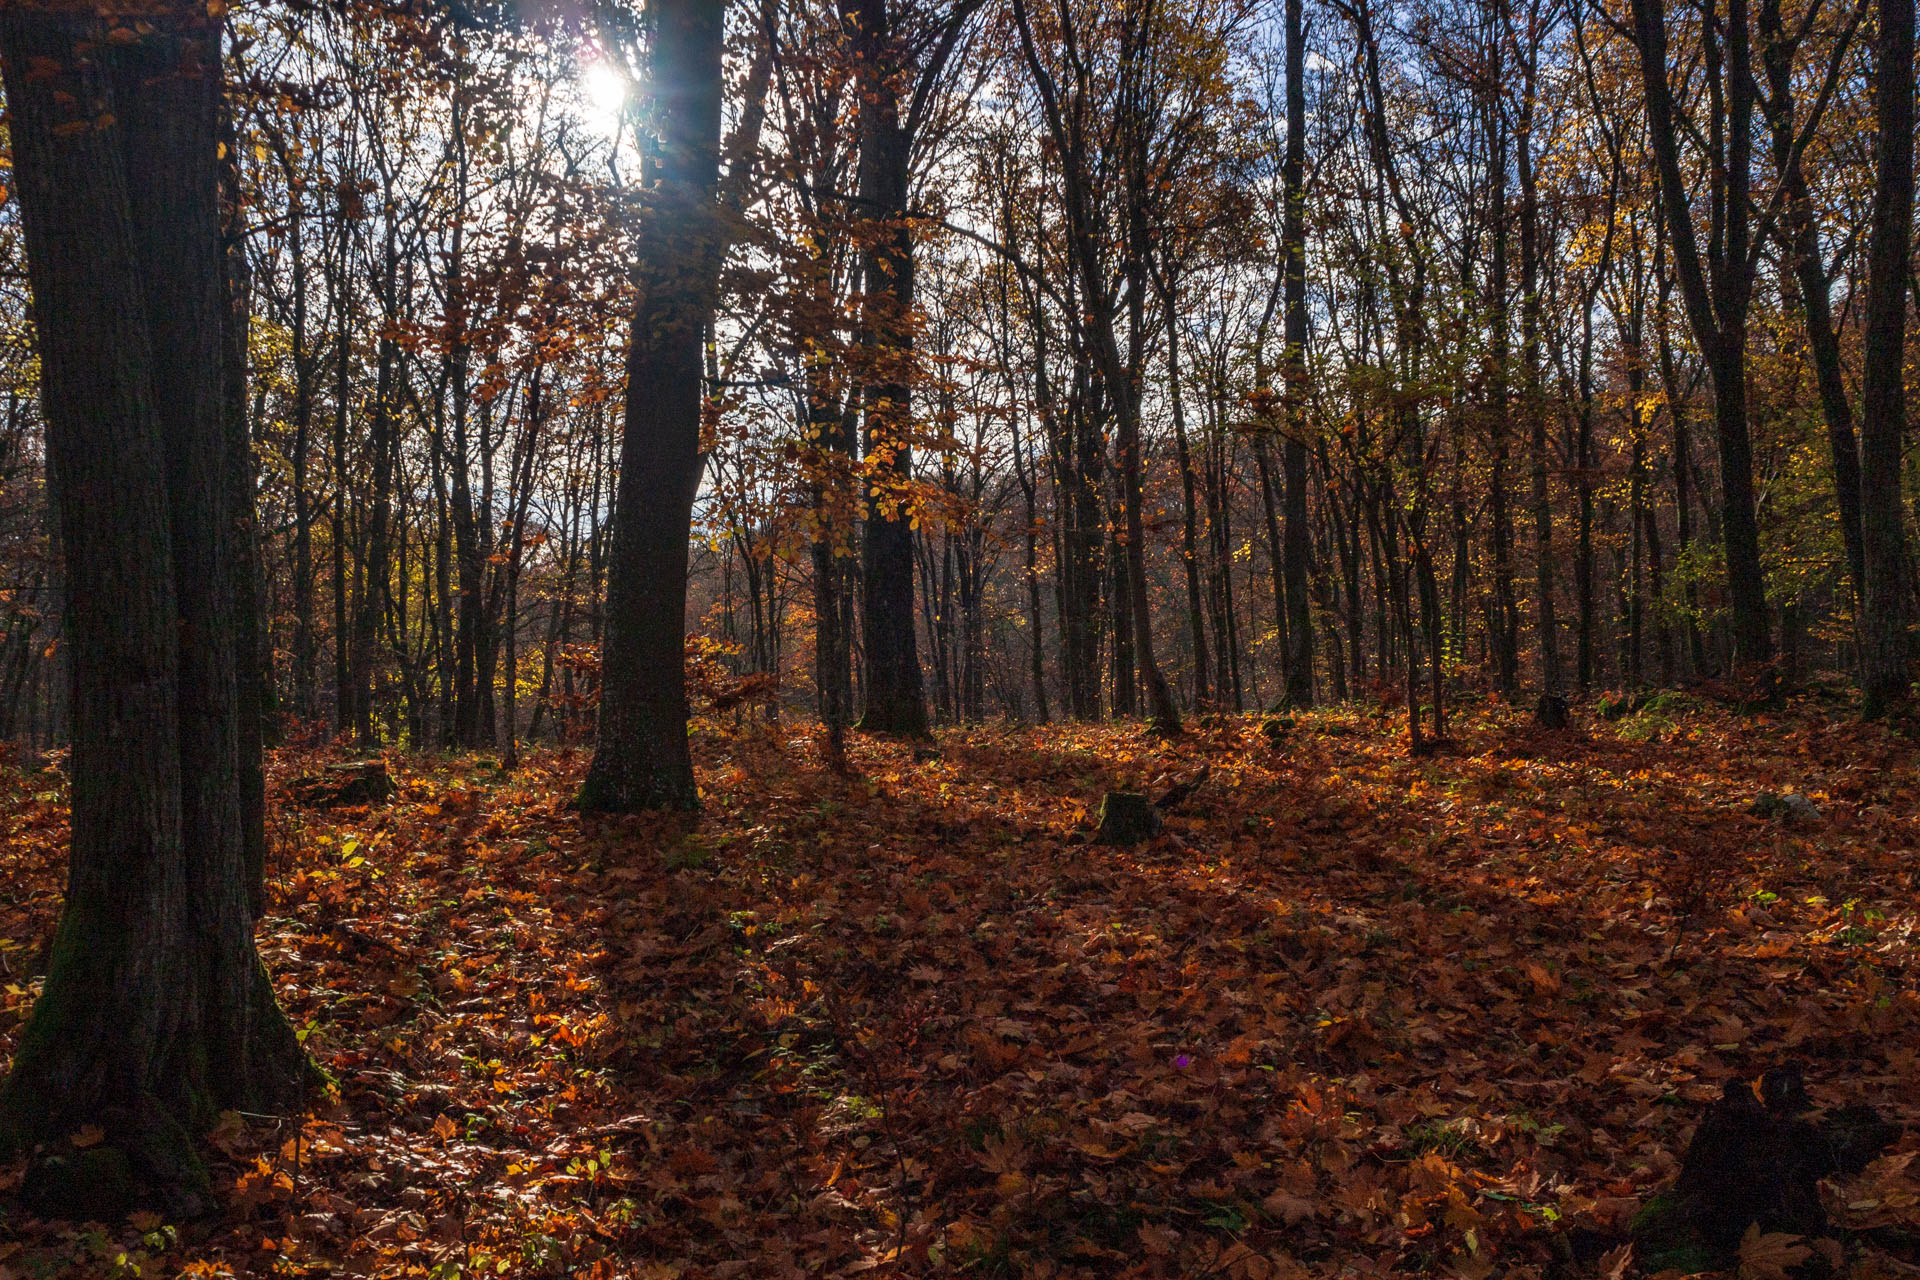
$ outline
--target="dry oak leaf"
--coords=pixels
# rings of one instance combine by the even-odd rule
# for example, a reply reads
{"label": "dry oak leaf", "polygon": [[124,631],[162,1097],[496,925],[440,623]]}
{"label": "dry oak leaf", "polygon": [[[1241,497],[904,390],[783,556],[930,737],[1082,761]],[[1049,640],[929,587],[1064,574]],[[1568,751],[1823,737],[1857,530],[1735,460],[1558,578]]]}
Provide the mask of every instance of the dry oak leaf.
{"label": "dry oak leaf", "polygon": [[1790,1280],[1789,1270],[1811,1256],[1813,1250],[1802,1242],[1804,1237],[1797,1234],[1776,1232],[1763,1234],[1757,1221],[1749,1227],[1739,1246],[1737,1280]]}
{"label": "dry oak leaf", "polygon": [[1262,1209],[1291,1227],[1304,1220],[1314,1217],[1318,1210],[1313,1200],[1283,1191],[1275,1191],[1262,1200]]}
{"label": "dry oak leaf", "polygon": [[1168,1256],[1172,1254],[1180,1238],[1180,1232],[1172,1228],[1151,1223],[1142,1223],[1136,1231],[1142,1245],[1151,1256]]}

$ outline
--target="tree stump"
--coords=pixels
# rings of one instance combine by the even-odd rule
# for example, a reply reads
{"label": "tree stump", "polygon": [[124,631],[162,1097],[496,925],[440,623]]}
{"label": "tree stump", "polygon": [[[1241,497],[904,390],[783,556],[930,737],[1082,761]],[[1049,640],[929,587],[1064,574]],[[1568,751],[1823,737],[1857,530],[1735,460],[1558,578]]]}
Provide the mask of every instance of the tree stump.
{"label": "tree stump", "polygon": [[1099,827],[1094,839],[1098,843],[1129,847],[1160,832],[1163,822],[1162,815],[1145,794],[1133,792],[1109,792],[1103,797],[1099,809]]}
{"label": "tree stump", "polygon": [[384,803],[397,790],[382,759],[329,765],[320,773],[301,777],[288,783],[288,797],[294,804],[310,808],[328,808],[341,806]]}
{"label": "tree stump", "polygon": [[1642,1265],[1650,1272],[1673,1268],[1693,1271],[1726,1265],[1736,1254],[1742,1238],[1756,1223],[1762,1233],[1784,1232],[1816,1239],[1829,1229],[1817,1186],[1828,1175],[1858,1173],[1899,1136],[1899,1126],[1885,1122],[1870,1106],[1850,1106],[1813,1119],[1800,1068],[1787,1064],[1764,1075],[1759,1096],[1745,1081],[1730,1082],[1696,1129],[1674,1186],[1654,1198],[1636,1215],[1631,1229]]}

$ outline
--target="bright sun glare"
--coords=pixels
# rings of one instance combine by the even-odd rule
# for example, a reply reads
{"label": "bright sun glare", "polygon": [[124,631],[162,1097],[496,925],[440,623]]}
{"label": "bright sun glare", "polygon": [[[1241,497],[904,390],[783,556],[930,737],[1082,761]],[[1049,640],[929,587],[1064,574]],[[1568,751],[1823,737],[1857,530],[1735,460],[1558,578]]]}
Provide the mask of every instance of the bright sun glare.
{"label": "bright sun glare", "polygon": [[580,73],[580,85],[586,100],[600,124],[611,134],[616,128],[627,99],[628,87],[622,74],[610,63],[604,60],[597,60],[587,64]]}

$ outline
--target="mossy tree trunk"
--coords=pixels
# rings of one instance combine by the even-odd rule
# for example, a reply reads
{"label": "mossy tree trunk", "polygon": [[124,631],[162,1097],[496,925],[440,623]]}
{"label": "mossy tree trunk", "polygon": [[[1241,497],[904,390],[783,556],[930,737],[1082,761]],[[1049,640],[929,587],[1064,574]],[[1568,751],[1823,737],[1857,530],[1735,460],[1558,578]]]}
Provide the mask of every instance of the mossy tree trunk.
{"label": "mossy tree trunk", "polygon": [[245,863],[254,809],[243,811],[237,641],[240,523],[232,451],[243,444],[225,414],[226,318],[218,192],[221,29],[199,4],[119,22],[110,11],[17,5],[0,18],[0,45],[42,366],[49,463],[69,578],[66,623],[72,682],[72,847],[66,903],[45,982],[0,1097],[0,1145],[56,1151],[81,1126],[99,1126],[125,1160],[131,1196],[177,1207],[195,1204],[205,1180],[187,1137],[225,1108],[270,1112],[298,1104],[309,1068],[254,948]]}

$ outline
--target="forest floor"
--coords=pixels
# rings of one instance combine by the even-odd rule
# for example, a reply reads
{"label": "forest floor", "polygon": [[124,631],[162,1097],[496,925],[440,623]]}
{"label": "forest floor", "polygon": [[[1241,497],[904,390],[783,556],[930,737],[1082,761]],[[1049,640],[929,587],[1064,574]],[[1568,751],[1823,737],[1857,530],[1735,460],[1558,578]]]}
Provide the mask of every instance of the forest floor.
{"label": "forest floor", "polygon": [[[1129,726],[951,730],[929,748],[853,738],[854,780],[826,774],[810,727],[702,724],[696,743],[708,805],[701,819],[590,820],[566,811],[586,750],[539,751],[511,778],[483,758],[390,757],[401,793],[386,807],[307,811],[276,799],[287,781],[327,757],[284,752],[273,764],[273,904],[260,939],[287,1011],[338,1086],[302,1121],[230,1116],[210,1144],[223,1215],[203,1223],[39,1224],[6,1204],[22,1169],[0,1172],[0,1278],[75,1275],[770,1277],[865,1273],[999,1276],[1614,1275],[1635,1271],[1610,1236],[1675,1170],[1689,1133],[1723,1085],[1797,1058],[1816,1101],[1869,1102],[1906,1126],[1920,1119],[1916,926],[1920,924],[1920,750],[1830,701],[1749,717],[1672,694],[1633,715],[1544,734],[1498,703],[1462,708],[1452,751],[1410,760],[1394,716],[1353,709],[1302,714],[1268,735],[1259,716],[1198,718],[1171,744]],[[10,1054],[58,908],[66,814],[58,774],[0,770],[0,1053]],[[1920,1224],[1916,1131],[1831,1198],[1836,1223],[1897,1239]],[[1110,787],[1156,791],[1207,764],[1212,773],[1157,838],[1125,850],[1090,843],[1097,801]],[[1846,1263],[1856,1277],[1918,1274],[1911,1262],[1853,1238]],[[1758,796],[1809,796],[1821,816],[1755,817]],[[1785,1277],[1775,1253],[1747,1260],[1742,1280]]]}

